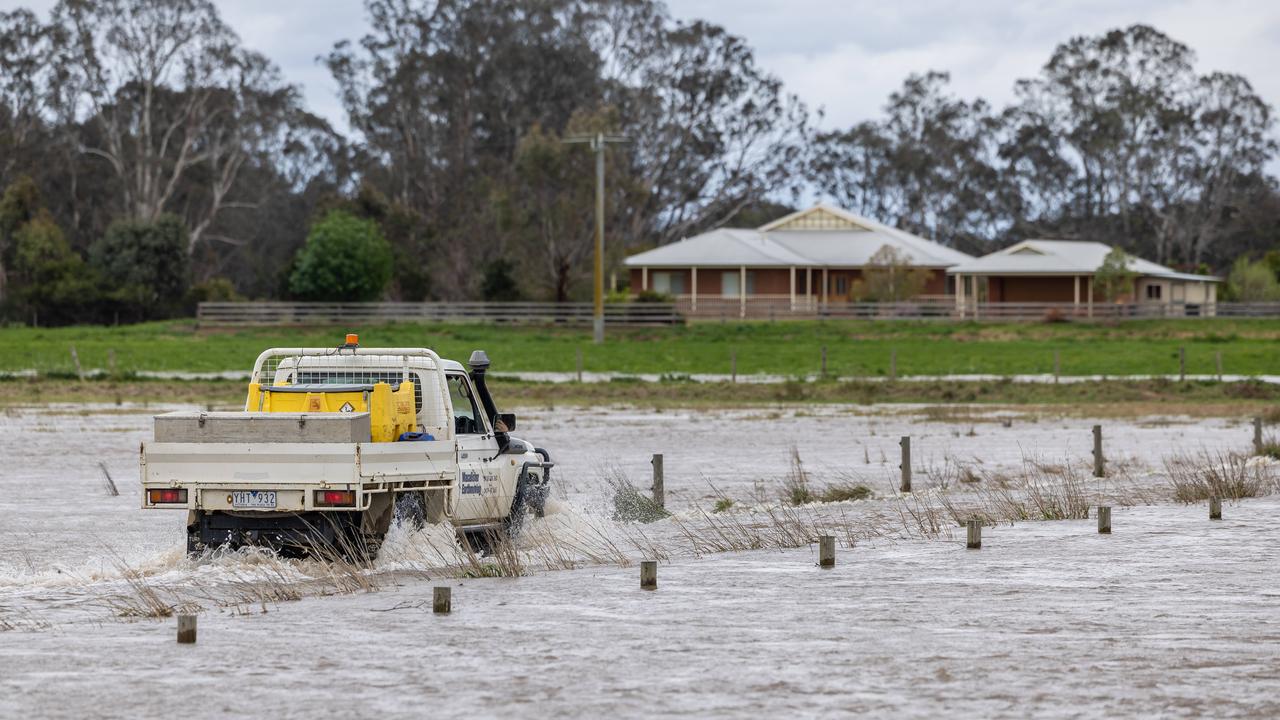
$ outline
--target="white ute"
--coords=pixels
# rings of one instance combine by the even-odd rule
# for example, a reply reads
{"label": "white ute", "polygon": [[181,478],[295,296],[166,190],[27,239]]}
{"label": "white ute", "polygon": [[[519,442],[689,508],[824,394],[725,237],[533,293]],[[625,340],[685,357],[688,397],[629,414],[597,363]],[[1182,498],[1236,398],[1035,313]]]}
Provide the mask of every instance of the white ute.
{"label": "white ute", "polygon": [[511,436],[515,416],[497,412],[484,380],[489,361],[483,350],[473,352],[469,370],[425,348],[360,348],[356,335],[337,348],[269,348],[256,359],[243,412],[181,412],[156,416],[154,440],[142,444],[140,462],[143,509],[186,509],[188,553],[199,553],[206,548],[255,544],[296,552],[321,548],[347,555],[374,555],[393,520],[453,524],[461,535],[514,531],[526,512],[543,513],[552,465],[548,453]]}

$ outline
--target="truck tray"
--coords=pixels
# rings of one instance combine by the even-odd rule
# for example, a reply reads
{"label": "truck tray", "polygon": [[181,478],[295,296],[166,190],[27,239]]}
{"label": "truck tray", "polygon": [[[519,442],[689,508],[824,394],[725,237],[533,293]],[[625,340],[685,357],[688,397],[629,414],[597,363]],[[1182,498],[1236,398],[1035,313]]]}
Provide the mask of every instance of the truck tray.
{"label": "truck tray", "polygon": [[163,443],[371,443],[371,421],[369,412],[346,413],[183,412],[174,412],[154,416],[154,441]]}

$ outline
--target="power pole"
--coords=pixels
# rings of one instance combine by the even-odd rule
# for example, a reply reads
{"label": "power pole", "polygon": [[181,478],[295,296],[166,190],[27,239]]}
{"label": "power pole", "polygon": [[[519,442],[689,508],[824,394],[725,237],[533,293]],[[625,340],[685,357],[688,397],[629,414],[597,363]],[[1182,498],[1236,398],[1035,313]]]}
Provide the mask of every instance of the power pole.
{"label": "power pole", "polygon": [[564,143],[587,143],[596,155],[596,245],[594,275],[593,339],[596,345],[604,342],[604,302],[603,287],[604,265],[604,225],[605,203],[605,166],[604,151],[607,144],[613,143],[617,144],[629,142],[629,138],[622,136],[613,136],[598,133],[590,136],[573,136],[563,139]]}

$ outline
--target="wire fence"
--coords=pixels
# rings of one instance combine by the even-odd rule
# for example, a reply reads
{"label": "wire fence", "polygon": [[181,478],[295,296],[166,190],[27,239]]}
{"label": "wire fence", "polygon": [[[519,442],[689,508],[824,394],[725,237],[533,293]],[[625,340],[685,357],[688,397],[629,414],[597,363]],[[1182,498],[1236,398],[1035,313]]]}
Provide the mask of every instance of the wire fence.
{"label": "wire fence", "polygon": [[[1280,318],[1280,302],[1228,303],[1056,303],[968,302],[961,304],[947,298],[902,302],[822,302],[811,299],[767,296],[692,298],[686,296],[669,303],[612,303],[604,306],[607,325],[639,326],[675,325],[693,321],[856,319],[872,320],[1003,321],[1064,321],[1098,319],[1117,320],[1164,318]],[[385,302],[363,303],[231,302],[205,302],[198,305],[197,320],[202,327],[412,323],[468,323],[590,326],[593,315],[592,303]]]}

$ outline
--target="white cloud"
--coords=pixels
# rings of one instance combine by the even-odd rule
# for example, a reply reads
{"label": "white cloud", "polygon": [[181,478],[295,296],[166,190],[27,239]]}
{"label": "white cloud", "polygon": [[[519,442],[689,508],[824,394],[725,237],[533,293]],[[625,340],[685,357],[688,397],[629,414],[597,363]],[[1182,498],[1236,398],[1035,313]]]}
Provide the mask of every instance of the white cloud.
{"label": "white cloud", "polygon": [[954,90],[963,97],[983,97],[997,106],[1012,99],[1015,79],[1036,75],[1058,44],[1077,34],[1096,34],[1137,23],[1151,24],[1197,51],[1199,72],[1219,70],[1245,75],[1268,103],[1280,102],[1280,41],[1280,3],[1239,0],[1141,0],[1125,3],[1085,0],[1047,2],[1033,0],[949,2],[921,1],[891,2],[795,0],[669,0],[670,9],[677,17],[702,17],[746,38],[757,51],[757,62],[777,75],[810,106],[826,108],[825,127],[843,127],[879,114],[888,96],[908,74],[932,69],[950,71]]}
{"label": "white cloud", "polygon": [[[745,37],[756,50],[758,63],[784,80],[787,87],[812,107],[826,108],[825,127],[841,127],[878,115],[889,94],[910,73],[934,69],[951,71],[954,91],[966,97],[982,96],[997,106],[1011,99],[1014,80],[1036,74],[1057,44],[1076,34],[1093,34],[1139,22],[1151,24],[1197,51],[1200,71],[1220,70],[1244,74],[1268,103],[1279,104],[1280,100],[1280,3],[1251,0],[1135,0],[1125,3],[1110,0],[972,0],[962,3],[938,0],[667,0],[672,14],[682,18],[705,18]],[[345,123],[332,78],[316,60],[341,39],[358,40],[367,30],[362,3],[352,0],[220,0],[222,15],[248,45],[278,63],[286,79],[303,86],[309,107],[342,128]],[[54,0],[19,3],[0,0],[0,6],[24,5],[46,13]]]}

